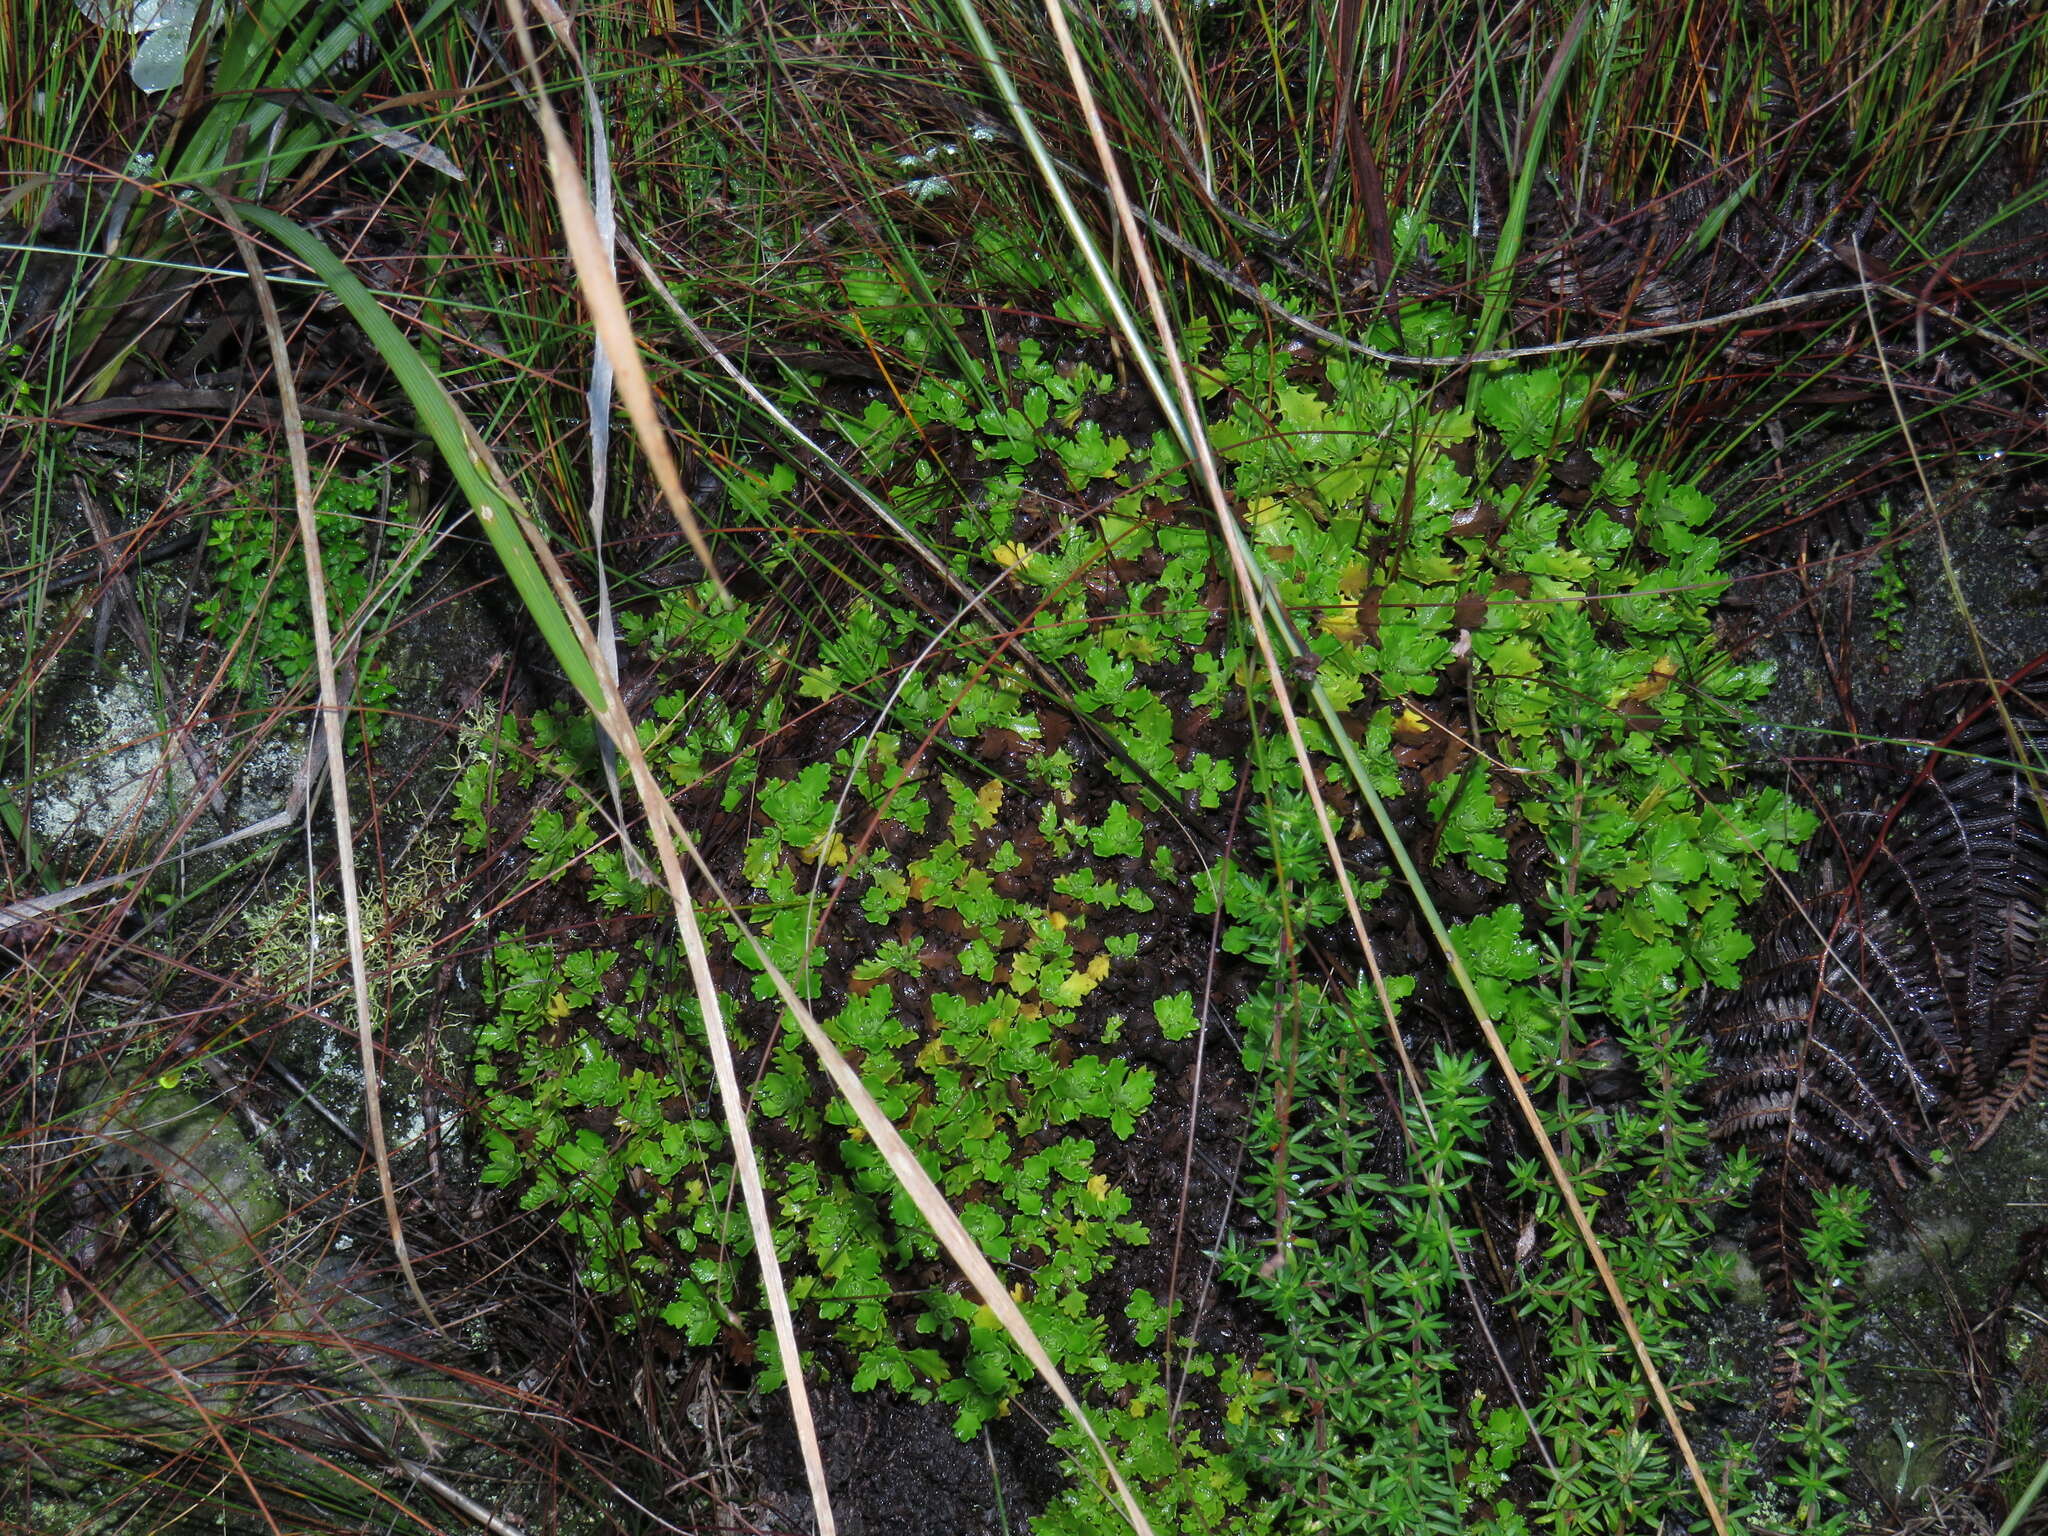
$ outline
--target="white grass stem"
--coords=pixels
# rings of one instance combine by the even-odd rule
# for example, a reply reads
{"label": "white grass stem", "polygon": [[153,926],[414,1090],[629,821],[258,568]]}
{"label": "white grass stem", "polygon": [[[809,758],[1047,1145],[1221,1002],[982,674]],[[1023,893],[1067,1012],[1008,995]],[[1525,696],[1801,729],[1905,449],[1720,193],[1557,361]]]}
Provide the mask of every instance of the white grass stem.
{"label": "white grass stem", "polygon": [[[531,79],[529,102],[543,138],[548,166],[579,287],[599,340],[616,373],[617,386],[651,470],[677,524],[723,600],[731,601],[681,478],[625,306],[610,250],[600,235],[597,217],[579,170],[575,153],[545,91],[521,0],[509,0],[515,33]],[[566,39],[566,23],[556,29]]]}

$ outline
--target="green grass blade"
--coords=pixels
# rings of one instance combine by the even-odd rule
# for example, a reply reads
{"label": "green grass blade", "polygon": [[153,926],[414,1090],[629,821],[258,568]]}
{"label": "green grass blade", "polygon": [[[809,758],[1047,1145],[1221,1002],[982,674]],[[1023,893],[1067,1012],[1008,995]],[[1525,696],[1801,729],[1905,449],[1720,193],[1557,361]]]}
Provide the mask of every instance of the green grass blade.
{"label": "green grass blade", "polygon": [[[1543,156],[1551,120],[1569,74],[1593,16],[1589,0],[1572,19],[1544,79],[1527,124],[1521,164],[1486,287],[1481,314],[1473,335],[1472,351],[1487,351],[1508,308],[1512,290],[1514,269],[1519,260],[1531,196],[1545,163]],[[1470,387],[1476,392],[1483,375],[1474,373]]]}
{"label": "green grass blade", "polygon": [[236,204],[240,216],[278,242],[325,283],[361,327],[421,417],[421,422],[466,496],[518,594],[568,678],[592,710],[602,710],[604,695],[595,672],[519,527],[523,507],[485,445],[420,354],[369,290],[318,237],[284,216],[251,204]]}
{"label": "green grass blade", "polygon": [[2048,1489],[2048,1459],[2042,1465],[1999,1529],[1996,1536],[2015,1536],[2044,1491]]}

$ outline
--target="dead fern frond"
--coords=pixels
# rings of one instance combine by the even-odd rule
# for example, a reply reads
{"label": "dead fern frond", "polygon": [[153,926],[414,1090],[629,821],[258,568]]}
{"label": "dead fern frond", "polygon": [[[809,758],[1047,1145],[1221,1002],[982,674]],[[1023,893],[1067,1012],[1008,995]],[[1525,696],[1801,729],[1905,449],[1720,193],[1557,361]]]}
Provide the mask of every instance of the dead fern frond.
{"label": "dead fern frond", "polygon": [[[1779,1301],[1790,1304],[1804,1265],[1800,1240],[1816,1190],[1838,1182],[1900,1186],[1926,1171],[1928,1151],[1957,1132],[1974,1131],[1978,1145],[2013,1108],[2048,1086],[2048,831],[2025,764],[2015,760],[1989,688],[1974,684],[1935,690],[1907,708],[1881,741],[1828,763],[1812,781],[1829,839],[1809,860],[1801,881],[1773,904],[1742,988],[1711,1005],[1705,1017],[1721,1067],[1714,1103],[1716,1138],[1747,1146],[1764,1166],[1756,1197],[1755,1257]],[[2037,679],[2005,695],[2029,759],[2048,751],[2047,686]]]}

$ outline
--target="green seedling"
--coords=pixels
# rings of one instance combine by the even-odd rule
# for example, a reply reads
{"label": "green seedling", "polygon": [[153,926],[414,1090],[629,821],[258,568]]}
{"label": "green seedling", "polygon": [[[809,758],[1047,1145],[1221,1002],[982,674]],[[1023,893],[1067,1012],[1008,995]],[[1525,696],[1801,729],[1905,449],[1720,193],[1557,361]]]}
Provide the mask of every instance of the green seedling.
{"label": "green seedling", "polygon": [[[213,557],[212,592],[195,604],[211,633],[233,642],[225,679],[235,692],[293,691],[310,678],[314,663],[304,559],[292,521],[277,499],[287,492],[258,440],[250,439],[223,478],[230,487],[225,505],[215,509],[206,539]],[[377,652],[372,623],[376,607],[402,601],[417,571],[417,554],[398,539],[375,536],[381,502],[389,489],[376,478],[357,479],[335,474],[319,485],[317,511],[331,620],[337,635],[352,642],[357,740],[373,740],[395,687]]]}

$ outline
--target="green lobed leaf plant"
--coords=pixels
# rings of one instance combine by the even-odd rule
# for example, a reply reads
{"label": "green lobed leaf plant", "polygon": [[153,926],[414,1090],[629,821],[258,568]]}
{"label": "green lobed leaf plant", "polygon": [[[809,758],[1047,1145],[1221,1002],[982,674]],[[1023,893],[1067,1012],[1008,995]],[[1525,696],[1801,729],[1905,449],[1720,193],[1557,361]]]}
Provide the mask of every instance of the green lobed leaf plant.
{"label": "green lobed leaf plant", "polygon": [[[758,948],[722,925],[736,979],[772,960],[815,1002],[826,990],[811,882],[822,874],[839,881],[847,926],[834,931],[831,991],[844,1001],[823,1017],[884,1107],[931,1158],[932,1171],[994,1262],[1017,1275],[1016,1293],[1062,1368],[1087,1367],[1103,1350],[1082,1294],[1121,1245],[1146,1241],[1123,1196],[1096,1168],[1095,1134],[1126,1138],[1152,1099],[1152,1074],[1076,1039],[1076,1009],[1137,946],[1118,918],[1150,910],[1151,900],[1118,873],[1135,852],[1137,823],[1118,805],[1096,826],[1071,815],[1064,753],[1037,754],[1019,784],[932,767],[891,731],[783,779],[763,774],[723,710],[688,711],[679,695],[658,703],[646,734],[650,759],[757,827],[743,853],[741,911],[759,937]],[[494,1020],[479,1039],[492,1182],[522,1181],[528,1206],[553,1208],[587,1246],[590,1284],[621,1299],[621,1321],[656,1317],[700,1345],[736,1326],[747,1238],[729,1219],[721,1134],[702,1101],[702,1064],[689,1044],[697,1021],[666,1001],[665,956],[649,941],[627,954],[508,939],[495,951]],[[793,1295],[853,1360],[853,1381],[955,1404],[963,1435],[1004,1409],[1028,1371],[983,1307],[913,1279],[939,1251],[842,1105],[825,1101],[798,1039],[745,1008],[771,1026],[757,1048],[756,1109],[795,1143],[832,1149],[774,1171]],[[525,840],[543,878],[581,870],[599,904],[630,913],[647,903],[588,809],[537,813]],[[479,839],[490,800],[588,748],[586,733],[538,721],[480,745],[457,797]],[[904,707],[972,718],[1040,729],[1014,693],[937,681]],[[666,642],[724,647],[720,626],[745,623],[744,607]],[[824,665],[858,669],[862,625],[886,623],[872,609]],[[838,815],[842,790],[875,839],[851,844]],[[735,987],[758,1003],[773,996],[764,975]]]}
{"label": "green lobed leaf plant", "polygon": [[[1811,818],[1775,790],[1739,787],[1740,706],[1761,694],[1769,672],[1735,664],[1714,646],[1707,614],[1724,583],[1707,497],[1596,443],[1590,485],[1553,482],[1549,465],[1577,440],[1586,387],[1553,367],[1494,377],[1477,391],[1477,422],[1401,384],[1331,361],[1323,389],[1281,385],[1267,409],[1239,400],[1223,445],[1249,518],[1290,603],[1313,615],[1324,684],[1357,710],[1377,709],[1363,733],[1426,784],[1434,855],[1499,888],[1518,844],[1534,911],[1506,901],[1453,932],[1595,1220],[1652,1355],[1685,1393],[1706,1390],[1687,1370],[1685,1316],[1713,1302],[1729,1270],[1709,1242],[1718,1214],[1750,1177],[1740,1159],[1714,1168],[1696,1092],[1707,1071],[1706,1045],[1685,1032],[1685,1001],[1705,985],[1732,985],[1749,945],[1739,913],[1811,830]],[[1688,1503],[1667,1445],[1642,1425],[1643,1389],[1613,1336],[1596,1273],[1536,1158],[1510,1161],[1506,1192],[1524,1213],[1532,1253],[1512,1270],[1505,1301],[1539,1328],[1548,1362],[1525,1422],[1547,1454],[1524,1460],[1514,1500],[1501,1503],[1503,1427],[1488,1441],[1454,1402],[1417,1403],[1410,1384],[1419,1374],[1444,1387],[1427,1345],[1448,1322],[1449,1264],[1414,1265],[1429,1208],[1367,1172],[1395,1126],[1360,1139],[1338,1083],[1357,1069],[1322,1067],[1333,1009],[1296,1000],[1298,1038],[1278,1069],[1263,1043],[1251,1049],[1298,1117],[1271,1133],[1284,1146],[1289,1195],[1264,1187],[1278,1250],[1235,1265],[1242,1285],[1274,1310],[1281,1372],[1270,1401],[1317,1404],[1315,1434],[1254,1446],[1280,1486],[1326,1529],[1624,1529]],[[1407,1336],[1389,1329],[1388,1276],[1411,1288],[1421,1272],[1437,1287]],[[1481,428],[1496,469],[1489,492],[1448,452]],[[1643,1084],[1637,1095],[1604,1105],[1581,1082],[1619,1069]],[[1476,1233],[1443,1208],[1439,1242],[1468,1252]],[[1264,1041],[1273,1004],[1261,1003],[1246,1039]],[[1409,1177],[1431,1167],[1410,1129]]]}
{"label": "green lobed leaf plant", "polygon": [[[798,371],[789,386],[935,559],[973,589],[1003,586],[1030,610],[974,610],[937,629],[904,569],[881,559],[829,629],[793,627],[768,599],[721,608],[708,589],[672,591],[620,618],[628,645],[686,683],[657,699],[641,738],[673,791],[744,826],[734,897],[769,958],[798,982],[1015,1289],[1062,1370],[1093,1383],[1146,1494],[1177,1528],[1612,1530],[1691,1506],[1584,1251],[1535,1160],[1516,1157],[1484,1068],[1454,1047],[1433,1052],[1422,1090],[1368,1113],[1362,1081],[1387,1069],[1369,991],[1303,975],[1302,941],[1336,924],[1342,908],[1288,743],[1257,730],[1241,762],[1205,751],[1180,727],[1191,713],[1236,706],[1263,716],[1255,654],[1231,621],[1212,535],[1190,515],[1187,470],[1167,431],[1140,427],[1073,308],[1074,345],[1027,336],[943,337],[897,268],[842,272],[850,330],[926,365],[852,402]],[[1739,915],[1812,828],[1781,793],[1739,782],[1742,714],[1770,676],[1719,651],[1708,616],[1726,581],[1707,496],[1585,434],[1591,381],[1569,365],[1494,372],[1467,399],[1352,358],[1300,351],[1246,312],[1192,324],[1186,346],[1238,507],[1381,791],[1418,807],[1430,866],[1491,896],[1455,936],[1596,1221],[1653,1354],[1684,1394],[1711,1390],[1688,1369],[1685,1324],[1728,1279],[1709,1237],[1750,1170],[1711,1162],[1696,1092],[1707,1067],[1685,1006],[1748,953]],[[541,936],[499,945],[492,1022],[478,1043],[492,1173],[575,1232],[623,1323],[659,1318],[699,1345],[751,1334],[738,1227],[686,1009],[667,1003],[661,946],[564,952]],[[1102,1139],[1130,1137],[1154,1088],[1115,1048],[1133,1021],[1090,1002],[1142,945],[1147,877],[1189,880],[1227,955],[1268,978],[1241,1014],[1246,1066],[1270,1087],[1254,1144],[1281,1149],[1250,1190],[1275,1242],[1226,1254],[1225,1274],[1274,1320],[1265,1362],[1203,1361],[1235,1429],[1177,1432],[1158,1361],[1113,1351],[1088,1291],[1146,1231],[1097,1166]],[[756,1073],[756,1112],[778,1126],[778,1245],[821,1348],[844,1352],[854,1383],[952,1404],[963,1435],[1008,1409],[1025,1373],[983,1309],[929,1278],[937,1247],[775,1018],[761,954],[726,926],[727,974]],[[1501,1298],[1541,1341],[1538,1392],[1515,1404],[1465,1378],[1450,1343],[1477,1248],[1474,1170],[1492,1163],[1530,1238]],[[482,733],[457,795],[480,843],[498,799],[589,758],[588,734],[542,716]],[[599,906],[630,915],[647,902],[589,806],[537,811],[523,834],[540,878],[576,876]],[[1243,794],[1250,835],[1230,857],[1194,861],[1172,818],[1216,812]],[[732,500],[766,527],[798,476],[773,458],[732,470]],[[1470,323],[1442,305],[1410,305],[1399,320],[1402,349],[1457,351]],[[1066,1536],[1115,1527],[1111,1505],[1081,1485],[1039,1523]],[[1191,997],[1155,998],[1145,1025],[1170,1042],[1198,1027]],[[820,713],[849,725],[808,761],[780,746]],[[792,534],[760,557],[769,584],[814,555]],[[1108,730],[1118,751],[1084,754],[1068,735],[1077,716]],[[1586,1080],[1621,1071],[1643,1088],[1621,1101],[1594,1097]],[[1057,710],[1016,652],[1071,683]],[[982,237],[994,283],[1008,247]],[[1591,474],[1552,472],[1577,449]],[[1329,803],[1354,809],[1332,766]]]}
{"label": "green lobed leaf plant", "polygon": [[1873,634],[1880,644],[1895,652],[1903,647],[1906,634],[1906,618],[1911,606],[1910,584],[1906,567],[1905,538],[1895,526],[1895,506],[1889,497],[1883,500],[1869,530],[1869,540],[1877,555],[1868,604],[1869,620]]}
{"label": "green lobed leaf plant", "polygon": [[[304,555],[290,520],[280,516],[276,498],[267,493],[278,485],[260,441],[251,438],[228,466],[226,503],[213,509],[206,538],[213,564],[211,592],[195,604],[211,632],[231,645],[224,681],[244,697],[275,689],[288,693],[310,679],[314,664]],[[397,529],[380,515],[390,487],[377,477],[358,478],[334,474],[317,487],[317,515],[331,617],[354,673],[355,732],[374,741],[383,710],[397,690],[382,660],[369,622],[379,606],[402,603],[417,574],[419,551],[373,532],[380,524]]]}
{"label": "green lobed leaf plant", "polygon": [[[1426,792],[1434,864],[1456,863],[1498,891],[1511,877],[1531,901],[1501,903],[1453,933],[1575,1180],[1658,1365],[1695,1396],[1706,1390],[1687,1370],[1685,1317],[1715,1300],[1730,1267],[1707,1240],[1750,1176],[1740,1159],[1714,1168],[1696,1092],[1707,1071],[1706,1045],[1685,1031],[1685,1001],[1705,985],[1732,985],[1749,945],[1739,913],[1811,830],[1811,818],[1775,790],[1739,786],[1740,709],[1768,684],[1767,669],[1737,665],[1715,648],[1707,615],[1724,584],[1706,496],[1603,445],[1590,445],[1591,483],[1555,481],[1550,465],[1579,441],[1586,384],[1551,366],[1493,377],[1476,391],[1476,419],[1399,381],[1332,359],[1318,389],[1301,378],[1237,400],[1219,440],[1253,529],[1290,605],[1310,616],[1324,686],[1360,714],[1363,739],[1409,769],[1381,787]],[[1537,1327],[1548,1362],[1524,1423],[1546,1455],[1525,1459],[1503,1503],[1502,1427],[1488,1443],[1465,1403],[1415,1401],[1416,1376],[1446,1388],[1428,1345],[1449,1322],[1450,1247],[1475,1254],[1476,1212],[1462,1226],[1442,1192],[1375,1182],[1367,1152],[1385,1161],[1400,1121],[1360,1138],[1339,1086],[1357,1067],[1322,1067],[1333,1009],[1296,998],[1296,1042],[1275,1066],[1269,1001],[1244,1018],[1251,1054],[1296,1118],[1272,1129],[1289,1182],[1263,1186],[1278,1247],[1235,1266],[1241,1285],[1276,1315],[1274,1406],[1316,1404],[1314,1434],[1252,1443],[1276,1484],[1323,1528],[1627,1529],[1689,1503],[1667,1444],[1642,1424],[1643,1388],[1613,1335],[1597,1276],[1537,1158],[1511,1160],[1506,1181],[1533,1251],[1511,1271],[1505,1301]],[[1420,1273],[1436,1288],[1405,1336],[1387,1322]],[[1641,1082],[1641,1092],[1610,1105],[1581,1082],[1619,1071]],[[1439,1225],[1435,1264],[1414,1264],[1429,1219]],[[1460,463],[1469,442],[1495,471],[1481,482]],[[1409,1129],[1409,1178],[1431,1165]],[[1219,397],[1250,369],[1222,369]]]}

